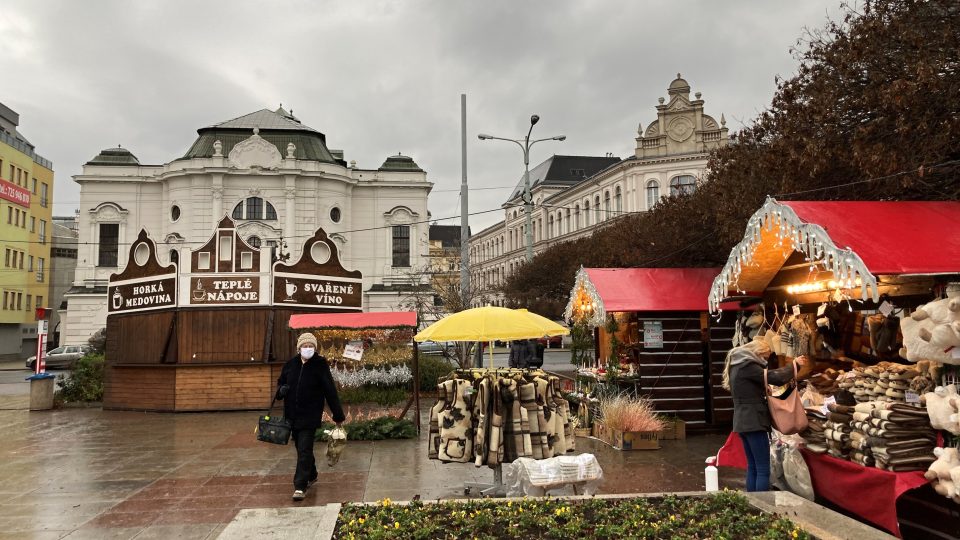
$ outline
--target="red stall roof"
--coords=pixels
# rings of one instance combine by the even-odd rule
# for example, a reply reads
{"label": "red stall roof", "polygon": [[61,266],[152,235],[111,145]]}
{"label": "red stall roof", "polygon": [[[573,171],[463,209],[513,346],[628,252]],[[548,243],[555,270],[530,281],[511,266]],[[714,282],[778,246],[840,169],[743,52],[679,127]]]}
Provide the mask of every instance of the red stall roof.
{"label": "red stall roof", "polygon": [[300,314],[291,315],[289,325],[291,329],[326,328],[349,328],[353,329],[380,328],[417,327],[417,316],[416,312],[360,312],[362,313]]}
{"label": "red stall roof", "polygon": [[719,272],[720,268],[586,268],[585,271],[601,299],[606,312],[661,311],[706,311],[708,307],[707,299],[713,280]]}
{"label": "red stall roof", "polygon": [[803,222],[816,224],[823,227],[836,247],[850,247],[861,259],[873,275],[896,274],[926,274],[957,273],[960,269],[960,234],[956,231],[960,222],[960,202],[908,201],[778,201],[791,208]]}

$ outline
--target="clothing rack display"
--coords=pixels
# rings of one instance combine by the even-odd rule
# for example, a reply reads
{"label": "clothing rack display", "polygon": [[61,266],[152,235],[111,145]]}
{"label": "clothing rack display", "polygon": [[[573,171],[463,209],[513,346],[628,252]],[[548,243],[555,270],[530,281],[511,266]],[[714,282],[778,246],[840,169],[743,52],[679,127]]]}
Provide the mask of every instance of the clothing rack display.
{"label": "clothing rack display", "polygon": [[[485,465],[494,469],[496,482],[482,491],[485,495],[502,492],[502,463],[509,463],[521,457],[543,460],[575,450],[575,438],[570,418],[570,405],[562,395],[560,379],[539,369],[495,368],[458,369],[438,384],[439,399],[430,412],[428,457],[444,462],[473,463],[478,467]],[[489,485],[467,484],[467,489]]]}

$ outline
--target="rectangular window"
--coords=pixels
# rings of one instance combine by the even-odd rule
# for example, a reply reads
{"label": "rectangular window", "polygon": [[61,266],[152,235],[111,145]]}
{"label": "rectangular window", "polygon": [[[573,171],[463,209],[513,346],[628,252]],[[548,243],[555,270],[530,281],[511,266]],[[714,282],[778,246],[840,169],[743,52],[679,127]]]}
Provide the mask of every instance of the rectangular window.
{"label": "rectangular window", "polygon": [[19,269],[23,270],[24,268],[24,255],[26,255],[22,252],[20,252],[19,257]]}
{"label": "rectangular window", "polygon": [[253,261],[252,252],[242,252],[241,255],[240,268],[246,270],[253,268]]}
{"label": "rectangular window", "polygon": [[45,264],[45,259],[41,257],[36,261],[38,262],[37,271],[37,282],[43,282],[45,278],[44,270]]}
{"label": "rectangular window", "polygon": [[47,196],[48,198],[48,185],[45,183],[41,183],[41,199],[40,203],[43,208],[47,207],[48,203]]}
{"label": "rectangular window", "polygon": [[[39,241],[42,245],[46,243],[46,221],[41,218],[39,229]],[[114,236],[114,247],[116,252],[117,243],[116,245],[119,225],[118,224],[102,224],[101,227],[101,234],[102,236],[104,225],[112,226],[115,227],[117,231],[117,235]],[[116,266],[116,253],[114,258],[115,264],[112,266]],[[103,241],[101,236],[101,243]]]}
{"label": "rectangular window", "polygon": [[392,226],[392,251],[393,267],[410,267],[410,226]]}
{"label": "rectangular window", "polygon": [[32,181],[32,192],[33,194],[37,194],[37,188],[38,182],[36,178],[33,178]]}
{"label": "rectangular window", "polygon": [[8,296],[9,292],[5,291],[3,293],[3,309],[6,310],[8,306]]}
{"label": "rectangular window", "polygon": [[232,236],[222,236],[219,240],[219,261],[228,261],[232,260]]}
{"label": "rectangular window", "polygon": [[34,256],[30,255],[28,259],[28,268],[27,270],[31,272],[34,270]]}
{"label": "rectangular window", "polygon": [[11,251],[9,248],[5,249],[5,267],[10,267],[10,257]]}
{"label": "rectangular window", "polygon": [[28,311],[32,309],[32,297],[31,293],[26,295],[25,310],[27,310]]}
{"label": "rectangular window", "polygon": [[[119,224],[101,223],[99,227],[98,260],[98,266],[103,267],[116,267],[118,262]],[[45,229],[45,223],[43,219],[40,222],[40,231],[41,239],[44,235]]]}
{"label": "rectangular window", "polygon": [[43,297],[41,296],[37,296],[36,299],[36,307],[44,307],[43,302]]}
{"label": "rectangular window", "polygon": [[16,303],[16,308],[17,310],[21,310],[23,309],[22,300],[22,293],[17,292],[17,296]]}
{"label": "rectangular window", "polygon": [[16,167],[12,164],[9,167],[10,174],[9,178],[12,183],[14,180]]}
{"label": "rectangular window", "polygon": [[198,270],[210,270],[210,261],[211,257],[209,252],[200,252],[198,255]]}
{"label": "rectangular window", "polygon": [[30,225],[29,232],[33,234],[36,230],[36,218],[32,215],[30,218]]}
{"label": "rectangular window", "polygon": [[12,224],[13,222],[13,208],[12,206],[8,206],[8,224]]}

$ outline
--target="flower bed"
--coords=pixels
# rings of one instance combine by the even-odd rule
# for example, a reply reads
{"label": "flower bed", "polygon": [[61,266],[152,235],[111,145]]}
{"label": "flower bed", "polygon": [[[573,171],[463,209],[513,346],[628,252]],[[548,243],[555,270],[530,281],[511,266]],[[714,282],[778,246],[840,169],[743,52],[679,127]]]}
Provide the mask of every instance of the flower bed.
{"label": "flower bed", "polygon": [[740,493],[726,491],[704,497],[682,497],[602,499],[485,499],[465,502],[433,503],[413,502],[407,505],[394,505],[387,499],[375,505],[347,504],[341,509],[333,539],[450,539],[473,538],[493,539],[524,538],[553,539],[610,538],[725,538],[808,539],[813,537],[790,520],[756,510]]}

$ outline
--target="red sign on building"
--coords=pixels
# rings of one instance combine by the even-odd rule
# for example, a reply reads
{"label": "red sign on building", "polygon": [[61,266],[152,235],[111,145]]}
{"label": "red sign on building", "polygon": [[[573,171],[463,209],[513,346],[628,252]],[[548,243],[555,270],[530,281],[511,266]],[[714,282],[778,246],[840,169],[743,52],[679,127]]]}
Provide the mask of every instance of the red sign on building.
{"label": "red sign on building", "polygon": [[25,207],[29,208],[30,204],[30,191],[8,181],[0,179],[0,198]]}

